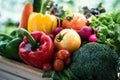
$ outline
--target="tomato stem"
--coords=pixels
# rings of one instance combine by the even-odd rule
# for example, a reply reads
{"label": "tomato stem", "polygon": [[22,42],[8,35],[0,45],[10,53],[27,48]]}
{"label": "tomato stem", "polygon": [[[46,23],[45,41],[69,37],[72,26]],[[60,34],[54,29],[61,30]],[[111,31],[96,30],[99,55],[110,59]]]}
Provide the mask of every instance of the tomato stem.
{"label": "tomato stem", "polygon": [[58,42],[60,42],[63,38],[66,33],[62,34],[64,35],[59,34],[56,39],[57,39]]}
{"label": "tomato stem", "polygon": [[71,21],[73,18],[74,17],[68,16],[65,18],[69,21]]}

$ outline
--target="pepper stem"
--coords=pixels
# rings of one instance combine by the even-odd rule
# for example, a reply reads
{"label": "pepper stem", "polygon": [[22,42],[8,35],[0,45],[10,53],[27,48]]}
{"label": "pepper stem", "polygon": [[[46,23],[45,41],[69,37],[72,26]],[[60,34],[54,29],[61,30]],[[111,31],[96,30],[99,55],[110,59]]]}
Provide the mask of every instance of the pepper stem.
{"label": "pepper stem", "polygon": [[12,37],[6,34],[2,33],[0,33],[0,37],[1,36],[7,39],[11,39],[9,40],[14,39]]}
{"label": "pepper stem", "polygon": [[33,37],[32,37],[28,31],[22,28],[18,28],[18,32],[17,30],[18,34],[22,34],[26,36],[29,42],[32,46],[32,49],[35,49],[37,45],[37,43]]}

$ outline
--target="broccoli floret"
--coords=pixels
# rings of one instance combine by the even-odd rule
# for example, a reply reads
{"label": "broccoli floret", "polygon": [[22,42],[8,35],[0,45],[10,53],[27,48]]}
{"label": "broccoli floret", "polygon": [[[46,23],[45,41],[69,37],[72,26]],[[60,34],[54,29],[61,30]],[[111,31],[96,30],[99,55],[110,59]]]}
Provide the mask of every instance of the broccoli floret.
{"label": "broccoli floret", "polygon": [[84,45],[79,49],[75,52],[73,54],[73,58],[72,56],[73,62],[70,67],[70,68],[75,75],[81,79],[79,80],[117,80],[117,63],[118,57],[117,53],[113,51],[110,47],[104,44],[94,43],[96,42],[92,42],[88,43]]}

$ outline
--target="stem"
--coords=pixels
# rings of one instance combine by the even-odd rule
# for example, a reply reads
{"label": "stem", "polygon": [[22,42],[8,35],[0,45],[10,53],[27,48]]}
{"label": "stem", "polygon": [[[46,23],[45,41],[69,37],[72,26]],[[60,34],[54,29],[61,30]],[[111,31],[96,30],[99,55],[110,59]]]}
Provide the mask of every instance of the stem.
{"label": "stem", "polygon": [[33,11],[36,12],[40,12],[42,3],[42,0],[34,0],[33,3]]}
{"label": "stem", "polygon": [[74,75],[72,71],[68,68],[68,70],[67,70],[74,80],[79,80],[77,76]]}
{"label": "stem", "polygon": [[30,34],[27,30],[20,28],[18,28],[18,32],[17,30],[18,34],[22,34],[26,36],[29,42],[32,46],[32,49],[35,49],[37,45],[37,42],[35,40]]}
{"label": "stem", "polygon": [[58,21],[58,27],[61,27],[61,22],[59,18]]}
{"label": "stem", "polygon": [[51,0],[41,0],[41,7],[40,11],[42,14],[46,14],[45,13],[47,9],[47,6]]}
{"label": "stem", "polygon": [[45,14],[47,8],[46,7],[51,0],[34,0],[33,2],[33,6],[34,10],[32,11],[37,12],[39,12],[43,14]]}
{"label": "stem", "polygon": [[9,34],[14,37],[18,37],[23,39],[24,35],[16,31],[18,30],[16,29],[14,30]]}
{"label": "stem", "polygon": [[62,34],[59,34],[57,37],[57,41],[59,42],[63,40],[63,38],[66,33]]}
{"label": "stem", "polygon": [[56,40],[59,42],[62,41],[64,35],[59,34]]}
{"label": "stem", "polygon": [[44,13],[43,12],[44,0],[41,0],[41,4],[40,13]]}
{"label": "stem", "polygon": [[9,40],[14,39],[12,37],[6,34],[2,33],[0,33],[0,36],[2,36],[7,39],[11,39]]}

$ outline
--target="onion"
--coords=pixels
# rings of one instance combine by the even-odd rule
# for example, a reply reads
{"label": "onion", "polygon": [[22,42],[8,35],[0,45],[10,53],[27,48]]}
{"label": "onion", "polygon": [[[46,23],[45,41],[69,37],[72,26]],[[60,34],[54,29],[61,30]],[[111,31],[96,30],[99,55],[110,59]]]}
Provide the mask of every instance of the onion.
{"label": "onion", "polygon": [[58,27],[54,30],[53,34],[56,35],[63,29],[62,27]]}

